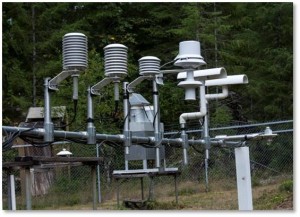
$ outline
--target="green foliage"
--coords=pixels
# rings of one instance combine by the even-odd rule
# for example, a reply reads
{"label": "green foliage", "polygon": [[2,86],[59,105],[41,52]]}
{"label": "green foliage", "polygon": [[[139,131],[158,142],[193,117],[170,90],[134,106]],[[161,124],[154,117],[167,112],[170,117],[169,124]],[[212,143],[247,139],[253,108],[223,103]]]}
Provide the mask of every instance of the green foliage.
{"label": "green foliage", "polygon": [[288,192],[293,192],[293,180],[288,180],[286,181],[284,181],[279,187],[279,189],[282,193],[283,191]]}
{"label": "green foliage", "polygon": [[192,195],[196,193],[196,189],[195,189],[191,187],[185,187],[187,188],[182,188],[178,191],[178,195],[181,196],[185,196]]}
{"label": "green foliage", "polygon": [[[86,117],[86,91],[88,86],[96,83],[103,78],[103,47],[110,43],[122,43],[129,47],[128,81],[132,81],[138,74],[138,59],[146,55],[157,56],[162,60],[162,64],[171,60],[177,55],[179,42],[183,40],[201,40],[201,53],[207,63],[207,68],[224,66],[229,74],[247,74],[250,84],[230,88],[230,93],[234,93],[237,97],[219,101],[210,105],[213,120],[217,123],[227,123],[231,121],[263,120],[293,118],[293,3],[204,3],[200,2],[174,3],[124,3],[64,2],[51,3],[47,2],[31,3],[20,3],[3,3],[2,23],[3,27],[2,43],[3,51],[3,117],[12,122],[23,121],[30,106],[43,106],[43,77],[52,77],[61,71],[62,55],[61,41],[64,33],[78,31],[87,35],[89,40],[89,68],[80,76],[79,83],[80,99],[78,103],[78,115],[75,125],[84,125]],[[176,87],[177,79],[168,75],[164,86],[160,88],[161,116],[163,121],[169,124],[177,123],[179,114],[187,110],[196,111],[199,105],[182,101],[183,97],[183,90]],[[122,125],[122,102],[116,115],[112,114],[114,109],[114,103],[111,97],[111,87],[106,87],[100,97],[95,98],[95,113],[98,119],[96,123],[98,131],[117,132]],[[57,93],[51,95],[52,105],[67,105],[70,117],[73,108],[70,87],[72,80],[68,79],[62,83]],[[150,102],[151,94],[145,91],[149,84],[143,84],[139,90]]]}
{"label": "green foliage", "polygon": [[82,187],[82,180],[80,179],[72,179],[72,181],[69,177],[65,176],[59,176],[59,179],[56,180],[55,184],[51,189],[50,191],[54,193],[59,194],[63,192],[64,193],[68,194],[77,192],[80,187],[81,185]]}
{"label": "green foliage", "polygon": [[171,202],[164,202],[152,201],[148,201],[146,205],[147,205],[146,208],[148,210],[169,210],[180,209],[184,208],[182,204],[175,204],[177,203],[173,201]]}
{"label": "green foliage", "polygon": [[226,106],[220,106],[215,109],[214,113],[212,113],[211,118],[211,124],[215,126],[222,126],[229,125],[232,120],[232,117],[230,109]]}

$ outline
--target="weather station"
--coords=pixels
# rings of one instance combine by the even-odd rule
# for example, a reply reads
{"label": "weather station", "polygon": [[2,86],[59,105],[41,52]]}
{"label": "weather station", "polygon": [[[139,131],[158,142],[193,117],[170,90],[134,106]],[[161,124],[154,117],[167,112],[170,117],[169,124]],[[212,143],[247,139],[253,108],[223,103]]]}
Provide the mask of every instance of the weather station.
{"label": "weather station", "polygon": [[[233,147],[235,151],[235,159],[238,196],[238,205],[240,210],[252,210],[252,192],[248,141],[261,139],[265,139],[269,142],[276,136],[268,126],[264,132],[240,135],[220,135],[213,138],[209,135],[208,104],[211,100],[223,99],[228,96],[229,85],[242,85],[248,83],[247,75],[243,74],[237,75],[228,75],[224,67],[208,69],[201,69],[206,63],[201,55],[200,41],[186,41],[180,42],[178,55],[171,61],[176,68],[167,70],[162,69],[159,58],[154,56],[144,56],[138,60],[139,77],[130,82],[124,80],[127,76],[128,48],[122,44],[110,44],[104,47],[104,79],[97,83],[87,87],[87,118],[85,131],[75,131],[55,130],[51,118],[50,92],[57,91],[60,83],[71,76],[73,80],[73,91],[74,111],[77,111],[78,89],[78,78],[81,72],[85,71],[88,66],[88,39],[83,33],[68,33],[63,36],[63,71],[53,78],[44,78],[44,123],[43,128],[32,128],[8,126],[1,126],[6,132],[15,133],[15,137],[3,142],[3,147],[8,148],[14,139],[21,135],[43,140],[44,145],[56,145],[52,142],[64,141],[68,139],[89,145],[95,145],[107,141],[122,144],[124,156],[124,167],[113,170],[113,176],[117,182],[117,200],[119,205],[120,195],[120,180],[139,178],[141,182],[141,203],[154,198],[154,178],[162,176],[170,176],[174,178],[175,199],[178,203],[178,194],[177,179],[181,172],[179,167],[167,167],[165,145],[182,147],[182,168],[189,164],[188,150],[191,145],[205,147],[205,177],[206,187],[208,187],[208,166],[211,148]],[[199,100],[199,109],[193,112],[183,113],[177,118],[181,130],[179,138],[164,138],[164,125],[161,121],[161,109],[159,99],[159,89],[163,87],[164,75],[176,75],[179,82],[177,86],[185,90],[185,100]],[[99,132],[95,126],[93,98],[100,95],[103,88],[109,84],[113,84],[115,106],[118,106],[120,99],[120,91],[123,95],[123,128],[121,134],[107,134]],[[187,132],[187,123],[191,120],[203,120],[201,139],[194,140]],[[93,208],[96,209],[95,176],[95,166],[99,164],[101,160],[97,158],[83,159],[78,158],[77,161],[91,165],[93,180]],[[141,93],[136,93],[136,87],[143,82],[151,82],[152,90],[152,103],[143,97]],[[4,167],[11,168],[18,164],[27,168],[31,167],[36,161],[32,158],[25,160],[21,157],[18,162],[6,163]],[[60,161],[70,161],[74,158],[71,152],[64,149],[58,155]],[[144,194],[144,177],[149,178],[150,182],[148,200]],[[222,88],[222,93],[207,93],[207,87],[218,87]],[[142,168],[137,169],[130,167],[130,161],[142,161]],[[11,189],[9,198],[15,201],[14,189]],[[10,188],[14,188],[13,178],[10,178]],[[31,208],[29,195],[27,209]],[[40,157],[38,162],[44,162]],[[121,91],[119,87],[122,82]]]}

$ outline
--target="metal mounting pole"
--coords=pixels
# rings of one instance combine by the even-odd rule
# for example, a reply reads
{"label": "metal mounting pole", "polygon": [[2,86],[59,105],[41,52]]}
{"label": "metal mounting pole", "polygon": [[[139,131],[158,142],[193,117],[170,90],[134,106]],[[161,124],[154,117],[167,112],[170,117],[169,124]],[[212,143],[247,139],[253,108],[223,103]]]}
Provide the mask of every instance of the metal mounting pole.
{"label": "metal mounting pole", "polygon": [[125,156],[125,170],[128,170],[128,160],[126,160],[126,155],[130,154],[129,153],[129,148],[131,144],[131,135],[129,127],[129,122],[130,124],[129,117],[129,94],[127,89],[128,83],[129,82],[123,82],[123,103],[124,121],[124,125],[123,132],[124,136]]}
{"label": "metal mounting pole", "polygon": [[16,201],[15,186],[15,178],[13,174],[10,174],[9,179],[10,177],[10,190],[11,198],[10,196],[11,202],[11,210],[16,210]]}
{"label": "metal mounting pole", "polygon": [[156,156],[156,164],[155,164],[157,168],[160,168],[160,160],[161,162],[160,156],[161,138],[160,123],[159,104],[158,88],[155,79],[153,79],[153,97],[154,115],[155,115],[154,120],[154,134],[155,138]]}
{"label": "metal mounting pole", "polygon": [[94,124],[93,107],[93,103],[92,99],[91,88],[89,87],[87,91],[88,92],[87,97],[87,144],[96,144],[96,132]]}
{"label": "metal mounting pole", "polygon": [[124,128],[123,132],[125,137],[125,154],[129,154],[129,147],[131,144],[130,136],[129,121],[129,95],[127,89],[128,82],[123,82],[123,101],[124,119]]}
{"label": "metal mounting pole", "polygon": [[114,80],[114,99],[115,101],[119,101],[119,84],[120,80]]}
{"label": "metal mounting pole", "polygon": [[50,99],[49,86],[49,82],[50,78],[48,76],[44,81],[44,130],[45,128],[44,141],[47,142],[53,142],[54,140],[54,134],[53,136],[54,131],[54,127],[52,122],[51,121],[51,110]]}
{"label": "metal mounting pole", "polygon": [[[210,136],[209,135],[208,118],[208,112],[204,117],[203,132],[203,136],[205,143],[205,177],[206,191],[208,191],[208,183],[209,185],[208,176],[208,166],[209,154],[209,150],[211,146]],[[207,101],[206,104],[207,106]]]}
{"label": "metal mounting pole", "polygon": [[79,74],[74,74],[72,75],[73,81],[73,100],[78,100],[78,80]]}
{"label": "metal mounting pole", "polygon": [[188,165],[188,157],[187,153],[188,143],[188,135],[186,133],[185,124],[181,124],[181,137],[182,141],[183,153],[183,165]]}
{"label": "metal mounting pole", "polygon": [[11,210],[16,210],[16,202],[15,185],[15,178],[13,172],[12,174],[12,170],[8,169],[10,170],[7,170],[7,175],[8,187],[7,185],[8,189],[8,209]]}
{"label": "metal mounting pole", "polygon": [[32,205],[31,190],[31,179],[30,168],[28,167],[29,168],[25,168],[25,184],[26,188],[25,186],[26,196],[26,208],[27,210],[31,210],[32,209]]}

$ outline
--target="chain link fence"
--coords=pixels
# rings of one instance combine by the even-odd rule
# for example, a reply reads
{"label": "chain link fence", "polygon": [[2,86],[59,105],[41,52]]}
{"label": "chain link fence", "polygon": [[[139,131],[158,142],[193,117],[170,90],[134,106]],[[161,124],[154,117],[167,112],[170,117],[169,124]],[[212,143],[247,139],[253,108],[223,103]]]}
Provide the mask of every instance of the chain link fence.
{"label": "chain link fence", "polygon": [[[165,145],[166,167],[178,167],[181,172],[178,181],[179,204],[170,208],[205,210],[225,210],[238,209],[236,184],[235,161],[234,148],[223,148],[211,147],[208,171],[208,184],[206,180],[204,163],[205,153],[204,146],[192,146],[188,148],[189,166],[182,166],[182,148]],[[263,140],[247,141],[250,151],[251,171],[252,179],[254,208],[259,209],[261,194],[268,192],[268,189],[285,180],[293,179],[293,120],[262,123],[244,124],[222,127],[210,126],[210,134],[212,138],[218,135],[239,135],[263,132],[267,125],[278,135],[271,141]],[[30,172],[32,180],[32,209],[92,209],[92,186],[90,168],[86,166],[54,165],[52,168],[32,168]],[[95,146],[82,144],[73,144],[69,143],[51,146],[51,152],[55,154],[64,148],[69,150],[77,157],[103,157],[103,161],[97,169],[98,209],[118,209],[116,201],[116,183],[112,176],[113,170],[121,170],[125,168],[124,150],[123,145],[110,142],[103,142]],[[153,186],[154,200],[174,204],[174,184],[173,177],[163,177],[156,177],[152,183],[148,179],[144,181],[145,190],[149,186]],[[121,200],[128,198],[140,198],[140,185],[139,180],[129,179],[121,182],[120,189]],[[17,209],[26,209],[26,201],[24,189],[24,170],[15,170]],[[16,156],[24,155],[30,149],[36,150],[30,152],[40,156],[43,148],[23,147],[14,144],[14,148],[2,154],[3,162],[13,161]],[[199,123],[190,123],[188,132],[189,139],[201,139],[201,127]],[[3,209],[8,209],[7,194],[8,190],[7,183],[7,173],[4,169],[2,173]],[[180,133],[169,129],[163,137],[169,138],[178,138]],[[132,161],[128,168],[137,169],[144,168],[141,161]],[[149,196],[149,192],[145,191],[145,197]]]}

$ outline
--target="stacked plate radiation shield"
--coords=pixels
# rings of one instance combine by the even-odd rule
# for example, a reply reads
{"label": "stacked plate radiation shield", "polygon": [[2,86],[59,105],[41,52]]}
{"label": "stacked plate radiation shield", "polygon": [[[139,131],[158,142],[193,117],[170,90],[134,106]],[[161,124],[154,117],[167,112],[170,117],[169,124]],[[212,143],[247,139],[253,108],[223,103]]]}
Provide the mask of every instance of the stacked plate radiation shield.
{"label": "stacked plate radiation shield", "polygon": [[84,34],[80,33],[69,33],[63,36],[63,69],[66,70],[77,70],[82,71],[86,69],[88,65],[88,42],[87,38]]}
{"label": "stacked plate radiation shield", "polygon": [[127,76],[127,52],[128,48],[125,46],[121,44],[111,44],[104,47],[104,56],[105,76],[113,78],[122,78]]}
{"label": "stacked plate radiation shield", "polygon": [[139,59],[139,74],[143,76],[150,76],[159,75],[160,73],[160,59],[156,57],[152,56],[146,56]]}

